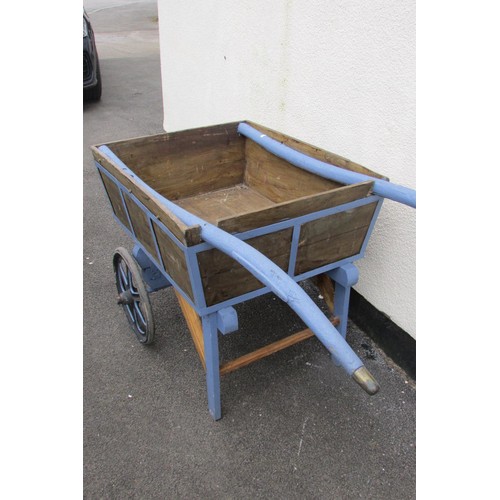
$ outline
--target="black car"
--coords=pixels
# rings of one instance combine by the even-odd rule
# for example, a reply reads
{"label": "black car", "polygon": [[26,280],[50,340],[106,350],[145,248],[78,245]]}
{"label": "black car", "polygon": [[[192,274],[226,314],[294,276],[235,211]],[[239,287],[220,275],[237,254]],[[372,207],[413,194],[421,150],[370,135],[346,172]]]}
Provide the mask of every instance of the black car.
{"label": "black car", "polygon": [[94,33],[88,16],[84,9],[83,14],[83,94],[84,100],[98,100],[101,98],[102,86],[101,76],[97,51],[94,37]]}

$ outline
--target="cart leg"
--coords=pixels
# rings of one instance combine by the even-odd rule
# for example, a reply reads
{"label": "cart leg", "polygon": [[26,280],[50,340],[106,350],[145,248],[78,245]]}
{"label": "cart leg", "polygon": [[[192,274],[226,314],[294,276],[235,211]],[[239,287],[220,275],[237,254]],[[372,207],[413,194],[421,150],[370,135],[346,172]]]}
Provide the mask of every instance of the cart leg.
{"label": "cart leg", "polygon": [[213,313],[202,317],[202,321],[206,370],[207,395],[209,411],[213,419],[217,420],[221,418],[220,383],[219,362],[218,340],[217,317],[217,313]]}
{"label": "cart leg", "polygon": [[351,263],[348,263],[328,273],[330,277],[335,283],[335,294],[333,315],[340,317],[340,324],[337,328],[340,334],[346,339],[349,303],[351,287],[357,283],[359,276],[359,272],[355,265]]}

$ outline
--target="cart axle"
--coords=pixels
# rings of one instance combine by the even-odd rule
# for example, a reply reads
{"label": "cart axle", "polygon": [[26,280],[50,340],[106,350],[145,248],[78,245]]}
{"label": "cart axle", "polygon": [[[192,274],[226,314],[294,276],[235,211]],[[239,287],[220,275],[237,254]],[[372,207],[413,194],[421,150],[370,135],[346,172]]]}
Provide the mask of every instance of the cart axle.
{"label": "cart axle", "polygon": [[133,303],[134,302],[134,298],[130,290],[126,290],[118,295],[117,300],[117,304],[120,305],[129,305]]}

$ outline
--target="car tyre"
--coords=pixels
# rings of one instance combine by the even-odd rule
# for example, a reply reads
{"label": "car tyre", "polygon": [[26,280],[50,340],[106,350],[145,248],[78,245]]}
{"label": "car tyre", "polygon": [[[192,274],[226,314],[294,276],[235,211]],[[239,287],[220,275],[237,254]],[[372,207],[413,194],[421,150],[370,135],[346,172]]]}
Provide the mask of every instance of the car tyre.
{"label": "car tyre", "polygon": [[97,84],[93,87],[89,89],[84,90],[84,100],[95,101],[100,100],[102,92],[102,85],[100,67],[99,60],[97,60],[96,73],[97,80]]}

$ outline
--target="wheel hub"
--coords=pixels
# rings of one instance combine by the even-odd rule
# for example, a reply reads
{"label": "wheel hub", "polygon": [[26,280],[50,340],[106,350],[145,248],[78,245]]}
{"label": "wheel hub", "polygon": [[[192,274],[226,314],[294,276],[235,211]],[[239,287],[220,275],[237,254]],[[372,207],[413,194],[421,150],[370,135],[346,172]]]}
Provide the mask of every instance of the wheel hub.
{"label": "wheel hub", "polygon": [[120,305],[129,305],[133,303],[134,301],[132,294],[129,288],[123,292],[120,293],[117,299],[117,303]]}

